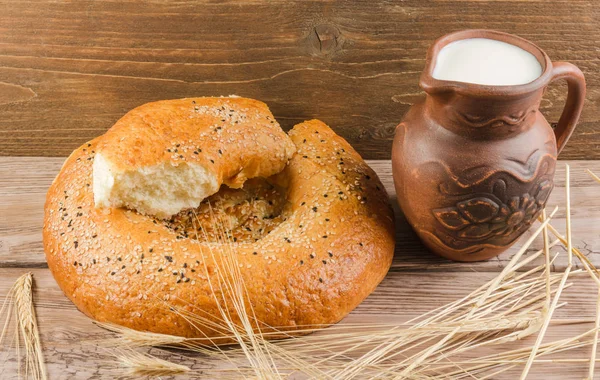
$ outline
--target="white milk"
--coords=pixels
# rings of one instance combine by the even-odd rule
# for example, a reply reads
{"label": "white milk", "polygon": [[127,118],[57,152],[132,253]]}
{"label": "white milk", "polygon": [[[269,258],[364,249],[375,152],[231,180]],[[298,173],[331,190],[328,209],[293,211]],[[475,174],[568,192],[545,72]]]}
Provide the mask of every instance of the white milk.
{"label": "white milk", "polygon": [[433,73],[434,79],[464,82],[485,85],[517,85],[530,83],[542,74],[542,67],[534,55],[514,45],[495,40],[482,38],[473,38],[453,42],[442,48],[437,57]]}

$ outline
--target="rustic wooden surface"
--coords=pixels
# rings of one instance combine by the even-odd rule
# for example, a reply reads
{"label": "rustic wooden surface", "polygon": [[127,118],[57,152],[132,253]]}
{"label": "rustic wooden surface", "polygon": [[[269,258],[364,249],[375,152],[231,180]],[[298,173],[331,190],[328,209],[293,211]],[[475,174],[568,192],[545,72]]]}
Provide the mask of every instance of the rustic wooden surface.
{"label": "rustic wooden surface", "polygon": [[[65,156],[83,142],[102,133],[131,108],[149,101],[190,96],[238,94],[264,100],[286,129],[303,120],[316,117],[325,121],[351,142],[366,159],[388,159],[395,126],[412,103],[422,95],[417,80],[423,68],[426,49],[437,37],[449,32],[466,28],[490,28],[517,34],[538,44],[555,60],[567,60],[579,66],[586,75],[588,86],[587,100],[580,125],[561,157],[567,159],[600,159],[600,135],[597,126],[600,121],[600,8],[594,0],[434,1],[411,0],[311,1],[263,0],[241,1],[60,1],[0,0],[0,156]],[[551,123],[557,120],[565,98],[565,85],[551,85],[541,106]]]}
{"label": "rustic wooden surface", "polygon": [[[78,311],[62,293],[53,279],[45,263],[41,242],[42,213],[46,189],[60,168],[64,158],[16,157],[0,157],[0,296],[4,295],[16,278],[27,271],[32,271],[35,279],[35,302],[39,320],[43,346],[51,379],[93,379],[120,378],[107,351],[98,346],[97,340],[107,336],[106,332],[92,324],[90,320]],[[495,259],[480,263],[460,264],[438,258],[427,252],[417,240],[397,209],[397,250],[392,270],[374,293],[342,322],[402,322],[461,297],[495,276],[515,252],[515,248]],[[593,182],[583,169],[590,169],[600,174],[600,161],[572,161],[559,163],[556,178],[557,185],[549,201],[549,207],[564,204],[564,164],[571,164],[574,244],[587,254],[591,261],[600,267],[600,184]],[[591,322],[568,326],[551,327],[547,334],[547,341],[574,336],[591,328],[595,312],[595,287],[592,282],[581,279],[560,299],[569,303],[557,311],[556,317],[563,319],[583,319]],[[535,364],[529,379],[583,379],[587,371],[587,363],[550,364]],[[0,379],[16,378],[16,363],[12,354],[5,349],[0,348]],[[389,161],[369,161],[370,165],[378,172],[391,197],[391,202],[395,202]],[[562,354],[563,358],[580,359],[589,357],[589,347]],[[564,232],[564,210],[560,209],[552,224]],[[533,344],[532,338],[513,343],[515,349]],[[494,379],[515,379],[519,371],[505,374]],[[554,270],[562,270],[565,265],[564,259],[558,258]],[[199,366],[198,362],[186,360],[185,364]],[[539,241],[534,244],[533,250],[542,246]],[[219,367],[218,361],[211,364]]]}

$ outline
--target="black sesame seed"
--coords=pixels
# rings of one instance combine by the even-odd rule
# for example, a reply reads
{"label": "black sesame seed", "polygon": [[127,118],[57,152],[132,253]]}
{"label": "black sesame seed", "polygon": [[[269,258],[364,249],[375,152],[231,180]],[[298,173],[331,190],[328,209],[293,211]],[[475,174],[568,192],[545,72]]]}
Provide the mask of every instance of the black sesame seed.
{"label": "black sesame seed", "polygon": [[185,278],[184,282],[188,282],[191,280],[189,278]]}
{"label": "black sesame seed", "polygon": [[218,151],[219,154],[222,154],[222,150],[220,148]]}
{"label": "black sesame seed", "polygon": [[125,269],[126,266],[124,264],[121,268],[121,269]]}
{"label": "black sesame seed", "polygon": [[93,264],[96,264],[96,259],[93,259]]}
{"label": "black sesame seed", "polygon": [[311,209],[315,212],[317,212],[317,207],[316,206]]}
{"label": "black sesame seed", "polygon": [[150,248],[149,251],[151,254],[153,252],[153,248]]}
{"label": "black sesame seed", "polygon": [[158,272],[162,272],[163,270],[163,268],[159,268],[158,271]]}
{"label": "black sesame seed", "polygon": [[321,236],[324,238],[325,238],[329,237],[326,235]]}
{"label": "black sesame seed", "polygon": [[181,282],[181,278],[178,278],[176,282],[176,283],[180,283]]}
{"label": "black sesame seed", "polygon": [[187,268],[187,263],[184,263],[183,268]]}
{"label": "black sesame seed", "polygon": [[301,205],[302,206],[306,204],[306,202],[302,202]]}
{"label": "black sesame seed", "polygon": [[300,260],[300,265],[303,265],[304,263],[304,261],[302,260]]}
{"label": "black sesame seed", "polygon": [[77,248],[78,248],[78,241],[74,241],[74,247]]}
{"label": "black sesame seed", "polygon": [[76,266],[77,266],[77,261],[74,261],[73,265]]}
{"label": "black sesame seed", "polygon": [[167,261],[169,262],[173,262],[173,260],[172,256],[166,256],[168,255],[164,256]]}
{"label": "black sesame seed", "polygon": [[210,159],[210,162],[214,164],[214,160],[212,159]]}
{"label": "black sesame seed", "polygon": [[321,279],[320,277],[319,280],[322,284],[323,280],[322,277]]}
{"label": "black sesame seed", "polygon": [[106,257],[108,263],[110,261],[110,257]]}
{"label": "black sesame seed", "polygon": [[115,275],[116,272],[112,271],[114,272],[111,272],[111,275]]}
{"label": "black sesame seed", "polygon": [[255,251],[254,250],[253,255],[257,255],[257,252]]}
{"label": "black sesame seed", "polygon": [[323,265],[324,264],[327,264],[326,260],[322,260]]}
{"label": "black sesame seed", "polygon": [[311,259],[314,259],[315,257],[315,255],[311,253],[310,256]]}
{"label": "black sesame seed", "polygon": [[363,244],[362,241],[361,243],[360,241],[359,244],[362,248]]}
{"label": "black sesame seed", "polygon": [[329,251],[328,253],[329,257],[333,257],[333,253]]}

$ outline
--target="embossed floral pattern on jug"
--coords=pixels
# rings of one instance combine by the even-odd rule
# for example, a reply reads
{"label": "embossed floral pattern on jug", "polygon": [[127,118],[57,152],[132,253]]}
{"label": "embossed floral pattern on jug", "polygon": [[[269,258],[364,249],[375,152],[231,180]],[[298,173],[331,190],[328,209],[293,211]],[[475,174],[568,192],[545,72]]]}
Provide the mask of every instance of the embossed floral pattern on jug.
{"label": "embossed floral pattern on jug", "polygon": [[[426,245],[437,254],[459,261],[473,261],[491,258],[508,248],[530,227],[544,207],[552,189],[557,155],[570,137],[581,112],[585,95],[585,82],[581,71],[569,63],[552,63],[543,51],[528,41],[505,33],[483,30],[467,30],[446,35],[435,42],[428,53],[426,67],[419,84],[427,94],[425,100],[412,106],[396,130],[392,154],[394,181],[400,205],[409,222]],[[522,48],[535,56],[543,68],[542,75],[532,82],[523,85],[493,86],[438,80],[431,77],[436,56],[444,46],[457,40],[480,37],[499,40]],[[556,79],[566,79],[568,86],[567,104],[554,131],[539,111],[539,105],[546,86]]]}

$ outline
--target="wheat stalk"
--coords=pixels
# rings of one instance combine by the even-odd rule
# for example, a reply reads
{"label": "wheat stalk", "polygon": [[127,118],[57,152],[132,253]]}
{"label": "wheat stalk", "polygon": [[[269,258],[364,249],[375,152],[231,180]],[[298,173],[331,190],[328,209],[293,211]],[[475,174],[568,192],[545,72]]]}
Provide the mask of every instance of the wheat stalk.
{"label": "wheat stalk", "polygon": [[0,315],[6,314],[0,339],[0,345],[9,329],[13,318],[16,325],[14,329],[14,337],[15,349],[18,362],[18,373],[20,379],[21,375],[21,350],[20,343],[23,342],[25,352],[23,377],[38,380],[46,380],[47,376],[33,300],[33,277],[32,273],[26,273],[18,278],[10,289],[0,309]]}
{"label": "wheat stalk", "polygon": [[122,368],[126,369],[129,375],[158,376],[174,375],[191,371],[189,367],[171,362],[146,353],[142,353],[132,350],[119,350],[115,355]]}

